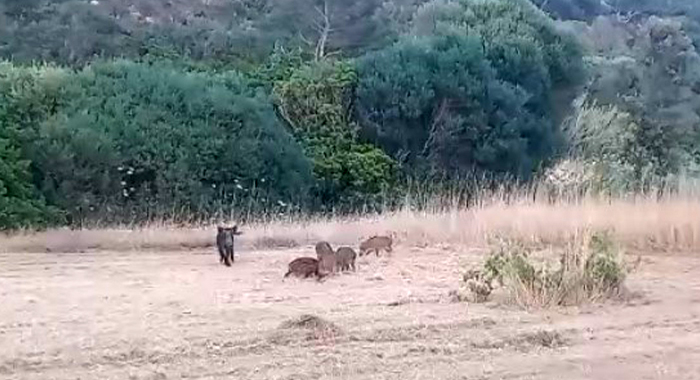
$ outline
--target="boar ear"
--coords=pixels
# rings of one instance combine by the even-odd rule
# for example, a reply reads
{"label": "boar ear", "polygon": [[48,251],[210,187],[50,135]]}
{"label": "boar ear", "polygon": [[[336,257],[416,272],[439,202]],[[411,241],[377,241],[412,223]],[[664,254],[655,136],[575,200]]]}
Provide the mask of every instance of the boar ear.
{"label": "boar ear", "polygon": [[223,232],[223,227],[221,226],[217,226],[218,231],[219,233]]}
{"label": "boar ear", "polygon": [[243,233],[238,231],[238,227],[237,225],[233,227],[233,233],[236,235],[240,235]]}

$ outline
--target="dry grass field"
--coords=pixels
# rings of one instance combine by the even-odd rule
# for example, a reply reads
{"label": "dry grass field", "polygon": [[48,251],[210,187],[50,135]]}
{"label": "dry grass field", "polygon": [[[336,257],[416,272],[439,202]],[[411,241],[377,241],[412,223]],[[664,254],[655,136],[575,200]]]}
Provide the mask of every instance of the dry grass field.
{"label": "dry grass field", "polygon": [[[700,366],[700,203],[694,200],[672,199],[560,204],[496,203],[478,209],[419,213],[407,212],[361,220],[324,220],[240,226],[244,233],[236,243],[236,263],[230,268],[220,265],[214,244],[215,228],[174,229],[163,225],[137,230],[59,230],[0,237],[0,379],[303,379],[698,379]],[[631,257],[641,257],[641,264],[626,280],[630,295],[622,300],[543,310],[523,310],[495,299],[479,304],[454,301],[451,295],[465,266],[483,261],[489,236],[506,233],[542,245],[560,245],[583,227],[612,230]],[[315,256],[313,244],[320,239],[357,248],[361,238],[388,231],[398,234],[392,255],[362,257],[356,272],[335,275],[322,282],[282,277],[289,261],[298,256]]]}

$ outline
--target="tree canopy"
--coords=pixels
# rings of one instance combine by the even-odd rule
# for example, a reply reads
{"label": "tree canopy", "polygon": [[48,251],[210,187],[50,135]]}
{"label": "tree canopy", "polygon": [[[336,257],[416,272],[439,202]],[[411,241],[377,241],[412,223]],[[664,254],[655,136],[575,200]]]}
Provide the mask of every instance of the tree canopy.
{"label": "tree canopy", "polygon": [[271,0],[163,1],[8,0],[0,3],[0,81],[0,229],[63,223],[137,223],[166,218],[187,221],[227,217],[248,218],[287,212],[354,212],[396,206],[414,181],[427,179],[433,185],[458,183],[463,177],[531,181],[559,163],[594,171],[600,189],[617,187],[627,191],[648,191],[651,183],[680,175],[697,175],[700,156],[700,57],[700,8],[696,1],[506,0]]}
{"label": "tree canopy", "polygon": [[464,173],[474,171],[508,172],[525,178],[558,147],[557,131],[551,120],[551,92],[554,86],[570,86],[576,83],[581,73],[580,53],[574,41],[557,33],[551,21],[535,8],[524,2],[476,1],[437,1],[424,6],[416,13],[414,33],[404,37],[392,46],[381,51],[369,53],[358,60],[359,79],[358,98],[359,113],[366,133],[401,161],[421,170],[446,173]]}
{"label": "tree canopy", "polygon": [[[183,73],[166,66],[153,66],[122,61],[95,64],[76,73],[64,73],[52,83],[48,77],[12,74],[6,90],[13,99],[7,116],[9,120],[35,108],[25,104],[34,102],[44,105],[43,114],[37,116],[34,125],[21,131],[25,155],[32,163],[35,184],[50,203],[70,212],[74,217],[90,213],[123,220],[130,215],[175,216],[176,210],[185,210],[193,215],[212,215],[224,205],[241,208],[251,197],[257,204],[302,203],[305,192],[312,184],[311,165],[287,131],[280,125],[265,94],[250,87],[245,79],[234,73],[219,74]],[[37,88],[52,87],[53,97],[31,92]],[[16,92],[19,85],[24,85],[24,91]],[[5,65],[6,70],[18,70]]]}

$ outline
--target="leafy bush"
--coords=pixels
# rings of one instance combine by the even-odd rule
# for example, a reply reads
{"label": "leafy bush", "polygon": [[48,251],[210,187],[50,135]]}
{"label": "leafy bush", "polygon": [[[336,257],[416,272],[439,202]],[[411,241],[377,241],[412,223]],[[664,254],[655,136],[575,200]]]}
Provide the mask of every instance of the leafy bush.
{"label": "leafy bush", "polygon": [[55,98],[56,93],[52,90],[55,84],[60,83],[62,71],[48,67],[43,70],[34,68],[18,69],[7,63],[0,62],[0,230],[4,230],[31,227],[37,227],[60,222],[61,214],[57,209],[47,206],[44,199],[36,190],[32,181],[32,172],[31,161],[22,155],[23,142],[33,139],[32,129],[46,114]]}
{"label": "leafy bush", "polygon": [[43,199],[37,195],[32,185],[29,170],[29,162],[21,159],[19,150],[11,145],[10,139],[2,138],[0,133],[0,230],[9,230],[27,227],[38,227],[59,221],[60,215],[57,210],[47,207]]}
{"label": "leafy bush", "polygon": [[533,249],[517,240],[509,239],[500,239],[484,264],[482,272],[484,281],[492,288],[494,280],[506,289],[510,301],[524,307],[545,307],[577,304],[602,300],[620,294],[628,269],[623,260],[623,254],[610,233],[585,231],[576,237],[562,249],[554,251],[560,259],[557,265],[545,257],[538,259]]}
{"label": "leafy bush", "polygon": [[317,200],[322,205],[360,206],[367,203],[374,205],[378,203],[383,192],[396,185],[397,175],[396,166],[393,160],[377,147],[359,141],[356,126],[352,120],[352,105],[357,78],[354,69],[350,64],[341,61],[308,64],[291,71],[291,75],[285,79],[276,81],[274,89],[278,109],[294,135],[314,162],[314,173],[318,182],[315,191]]}
{"label": "leafy bush", "polygon": [[[6,118],[17,127],[27,114],[34,121],[21,129],[24,157],[31,160],[34,183],[50,203],[68,211],[73,219],[99,219],[105,222],[141,221],[159,217],[208,217],[225,210],[236,213],[273,210],[281,205],[302,204],[312,183],[311,166],[296,143],[278,122],[266,94],[250,87],[245,80],[235,73],[214,74],[182,72],[165,65],[149,65],[119,61],[96,64],[54,82],[49,81],[53,76],[19,72],[2,92],[13,99]],[[52,91],[33,91],[44,86]]]}
{"label": "leafy bush", "polygon": [[627,270],[621,260],[620,248],[616,244],[610,232],[606,231],[591,235],[588,248],[592,253],[585,262],[584,273],[585,284],[588,294],[600,293],[604,296],[615,292],[619,292],[625,279]]}

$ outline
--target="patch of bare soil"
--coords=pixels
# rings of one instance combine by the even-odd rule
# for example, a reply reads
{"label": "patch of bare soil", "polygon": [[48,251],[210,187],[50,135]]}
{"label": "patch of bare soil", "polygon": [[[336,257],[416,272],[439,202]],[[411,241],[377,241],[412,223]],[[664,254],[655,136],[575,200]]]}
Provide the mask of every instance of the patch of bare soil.
{"label": "patch of bare soil", "polygon": [[398,246],[390,257],[360,257],[358,271],[341,274],[320,282],[282,277],[290,260],[299,256],[315,256],[312,246],[261,252],[237,251],[236,263],[230,268],[220,265],[216,251],[166,252],[155,251],[24,254],[0,254],[0,378],[9,379],[429,379],[698,379],[700,364],[700,256],[647,253],[627,286],[640,296],[601,305],[529,313],[492,302],[473,304],[452,302],[449,292],[457,287],[461,262],[480,259],[479,251],[452,247],[416,249]]}

